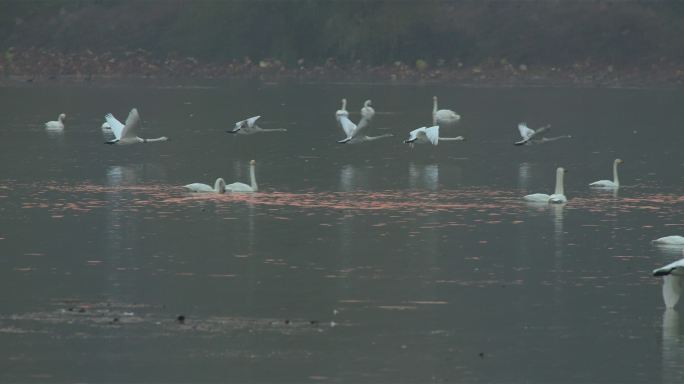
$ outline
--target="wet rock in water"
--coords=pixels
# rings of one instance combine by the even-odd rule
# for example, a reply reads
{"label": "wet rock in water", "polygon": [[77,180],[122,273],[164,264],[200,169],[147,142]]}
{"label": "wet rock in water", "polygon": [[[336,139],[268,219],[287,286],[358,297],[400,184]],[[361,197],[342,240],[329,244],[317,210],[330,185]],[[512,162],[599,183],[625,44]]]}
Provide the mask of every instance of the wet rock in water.
{"label": "wet rock in water", "polygon": [[176,319],[179,324],[184,324],[186,319],[187,318],[183,315],[178,315]]}

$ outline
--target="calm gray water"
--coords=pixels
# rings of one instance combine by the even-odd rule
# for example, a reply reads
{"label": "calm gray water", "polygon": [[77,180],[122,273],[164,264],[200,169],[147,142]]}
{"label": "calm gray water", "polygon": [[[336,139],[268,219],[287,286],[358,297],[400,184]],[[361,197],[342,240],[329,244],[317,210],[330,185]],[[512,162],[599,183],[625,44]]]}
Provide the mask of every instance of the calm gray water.
{"label": "calm gray water", "polygon": [[[222,85],[214,88],[169,86],[45,86],[0,88],[0,282],[0,382],[493,382],[560,383],[601,382],[681,383],[684,379],[684,324],[681,310],[664,310],[659,279],[650,276],[651,270],[681,257],[681,249],[657,249],[649,241],[665,235],[684,235],[683,140],[684,92],[667,90],[491,89],[372,85]],[[465,134],[468,141],[409,148],[401,142],[410,130],[430,123],[432,94],[463,116],[459,128],[442,135]],[[394,133],[393,139],[355,145],[335,144],[344,136],[333,119],[341,97],[347,97],[353,121],[366,97],[372,99],[377,113],[369,134]],[[107,111],[124,120],[131,107],[137,107],[144,122],[141,137],[170,136],[169,142],[109,147],[100,126]],[[180,186],[193,182],[248,181],[248,162],[255,158],[260,192],[251,196],[187,194]],[[566,167],[566,206],[528,206],[519,197],[532,192],[552,193],[556,166]],[[520,120],[534,128],[550,122],[554,134],[571,134],[573,139],[515,148]],[[288,128],[288,132],[246,136],[225,134],[235,121],[258,114],[263,128]],[[587,183],[612,177],[612,160],[623,158],[620,193],[590,192]],[[42,126],[63,111],[69,117],[63,134],[49,134]]]}

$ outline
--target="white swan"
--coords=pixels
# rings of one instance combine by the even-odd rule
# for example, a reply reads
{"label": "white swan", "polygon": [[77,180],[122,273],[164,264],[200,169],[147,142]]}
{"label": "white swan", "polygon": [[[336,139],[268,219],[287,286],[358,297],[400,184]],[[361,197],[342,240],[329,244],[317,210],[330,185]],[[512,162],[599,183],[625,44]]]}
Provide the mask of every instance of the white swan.
{"label": "white swan", "polygon": [[235,123],[235,127],[233,130],[225,131],[228,133],[249,134],[253,134],[263,132],[285,132],[288,130],[283,128],[268,129],[264,129],[257,125],[256,122],[261,116],[255,116],[250,118],[249,118]]}
{"label": "white swan", "polygon": [[403,141],[412,147],[414,143],[415,144],[431,144],[436,146],[441,141],[462,141],[465,139],[461,136],[453,137],[440,137],[439,132],[440,126],[433,126],[431,127],[422,127],[414,130],[409,133],[409,138]]}
{"label": "white swan", "polygon": [[614,160],[613,165],[613,181],[607,180],[600,180],[589,184],[590,187],[603,188],[619,188],[620,184],[619,185],[618,170],[618,165],[624,162],[620,158]]}
{"label": "white swan", "polygon": [[110,124],[106,121],[101,125],[101,129],[103,132],[107,132],[111,133],[111,128]]}
{"label": "white swan", "polygon": [[[361,110],[361,119],[358,126],[349,119],[346,110],[338,110],[336,114],[336,119],[346,135],[346,138],[338,141],[338,143],[347,144],[356,144],[358,143],[371,141],[394,136],[391,134],[386,134],[375,136],[360,135],[360,132],[365,128],[369,126],[375,114],[375,110],[371,106],[371,100],[366,100]],[[343,98],[343,108],[346,108],[346,100]]]}
{"label": "white swan", "polygon": [[684,238],[683,236],[675,235],[671,235],[673,236],[668,236],[659,238],[652,241],[654,243],[662,245],[684,245]]}
{"label": "white swan", "polygon": [[455,124],[460,120],[460,116],[451,110],[445,109],[438,110],[438,101],[437,96],[433,96],[433,125],[437,125],[441,126]]}
{"label": "white swan", "polygon": [[250,160],[250,175],[251,185],[246,184],[238,182],[232,183],[225,186],[225,192],[245,193],[256,192],[258,191],[258,187],[255,176],[255,160]]}
{"label": "white swan", "polygon": [[140,122],[140,118],[137,109],[133,108],[130,112],[126,120],[125,125],[119,121],[110,113],[104,116],[110,126],[115,138],[104,143],[109,144],[114,144],[123,145],[139,143],[143,143],[165,141],[169,139],[164,136],[152,139],[146,139],[138,137],[135,132]]}
{"label": "white swan", "polygon": [[663,267],[653,270],[653,276],[663,276],[663,281],[662,292],[664,301],[667,308],[674,308],[679,300],[681,291],[682,281],[682,276],[684,276],[684,259],[680,259]]}
{"label": "white swan", "polygon": [[66,118],[66,114],[62,113],[58,116],[58,121],[49,121],[45,123],[45,128],[48,130],[60,131],[64,129],[64,121]]}
{"label": "white swan", "polygon": [[535,130],[529,128],[525,122],[523,122],[518,124],[519,132],[522,140],[514,143],[514,145],[518,145],[531,144],[533,140],[537,141],[541,139],[546,132],[550,129],[551,125],[546,125]]}
{"label": "white swan", "polygon": [[554,194],[550,195],[540,193],[530,194],[523,197],[524,200],[532,202],[553,203],[564,203],[568,200],[564,194],[564,175],[565,171],[563,167],[558,167],[556,171],[556,182]]}
{"label": "white swan", "polygon": [[201,183],[194,183],[183,186],[191,192],[210,193],[224,193],[226,190],[226,186],[225,182],[223,178],[217,178],[213,187],[209,185]]}

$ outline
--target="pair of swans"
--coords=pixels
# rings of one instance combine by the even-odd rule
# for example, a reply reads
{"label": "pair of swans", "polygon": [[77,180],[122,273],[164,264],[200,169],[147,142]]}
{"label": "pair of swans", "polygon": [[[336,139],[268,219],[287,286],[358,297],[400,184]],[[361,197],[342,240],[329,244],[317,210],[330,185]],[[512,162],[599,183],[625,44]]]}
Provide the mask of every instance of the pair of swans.
{"label": "pair of swans", "polygon": [[262,128],[258,126],[256,122],[261,116],[255,116],[244,120],[236,122],[233,130],[226,131],[227,133],[248,135],[257,133],[266,132],[285,132],[288,130],[283,128],[267,129]]}
{"label": "pair of swans", "polygon": [[372,100],[366,100],[361,110],[361,119],[358,124],[353,123],[349,118],[349,114],[346,108],[347,101],[344,97],[341,101],[342,103],[341,109],[336,111],[336,120],[339,126],[344,132],[346,136],[344,139],[338,141],[338,143],[345,144],[354,144],[376,140],[394,136],[391,134],[385,134],[377,136],[369,136],[360,134],[362,130],[369,126],[375,114],[375,111],[372,107]]}
{"label": "pair of swans", "polygon": [[140,117],[136,108],[133,108],[130,112],[126,120],[125,124],[123,124],[110,113],[105,115],[105,119],[115,137],[113,140],[105,142],[106,144],[129,145],[127,144],[145,143],[166,141],[169,139],[164,136],[158,138],[150,139],[141,138],[137,136],[136,132],[140,123]]}
{"label": "pair of swans", "polygon": [[206,193],[251,193],[259,191],[255,175],[255,160],[250,160],[250,185],[244,184],[246,183],[237,182],[226,185],[223,178],[217,178],[213,187],[209,185],[201,183],[194,183],[183,186],[191,192]]}
{"label": "pair of swans", "polygon": [[66,114],[62,113],[61,113],[56,121],[49,121],[45,123],[45,129],[52,131],[60,131],[64,130],[64,122],[66,118]]}
{"label": "pair of swans", "polygon": [[525,122],[523,122],[518,124],[518,128],[520,135],[522,139],[519,141],[514,143],[514,145],[522,145],[539,144],[554,141],[561,139],[571,138],[571,135],[565,135],[554,137],[547,138],[543,136],[550,130],[551,126],[548,124],[537,129],[536,130],[529,128]]}
{"label": "pair of swans", "polygon": [[565,169],[562,167],[558,167],[556,171],[556,182],[555,189],[554,193],[550,195],[546,194],[538,193],[530,194],[523,197],[523,199],[530,202],[541,203],[553,203],[558,204],[567,202],[567,198],[564,194],[564,177]]}
{"label": "pair of swans", "polygon": [[460,116],[451,110],[445,109],[438,109],[438,101],[437,96],[433,96],[433,103],[432,120],[433,126],[429,127],[421,127],[409,132],[409,138],[403,141],[411,147],[415,144],[431,144],[436,146],[441,141],[462,141],[465,139],[461,136],[453,137],[440,137],[439,133],[440,127],[445,127],[455,124],[460,120]]}

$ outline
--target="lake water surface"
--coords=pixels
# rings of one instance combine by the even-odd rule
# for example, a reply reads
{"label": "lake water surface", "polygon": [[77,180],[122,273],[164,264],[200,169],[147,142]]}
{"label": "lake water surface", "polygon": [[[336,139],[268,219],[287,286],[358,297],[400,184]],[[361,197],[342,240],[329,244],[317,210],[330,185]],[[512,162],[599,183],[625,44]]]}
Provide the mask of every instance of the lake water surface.
{"label": "lake water surface", "polygon": [[[373,382],[680,383],[684,381],[684,324],[682,310],[664,310],[659,280],[650,271],[682,256],[681,249],[655,248],[649,241],[665,235],[684,235],[684,91],[666,90],[542,89],[480,89],[395,85],[289,85],[248,83],[202,87],[152,86],[41,86],[0,88],[0,281],[0,382]],[[443,136],[465,135],[467,141],[411,148],[402,143],[410,130],[430,124],[433,94],[463,117],[457,127],[442,132]],[[364,99],[372,99],[377,113],[368,134],[393,133],[393,138],[355,145],[336,144],[344,136],[333,118],[343,96],[355,122]],[[169,136],[169,142],[121,146],[103,145],[110,137],[99,128],[107,111],[124,121],[131,107],[137,107],[144,122],[140,137]],[[192,195],[180,187],[191,182],[248,181],[249,160],[255,159],[260,192],[252,195]],[[557,165],[567,168],[565,192],[570,201],[562,206],[527,205],[520,197],[533,192],[552,193]],[[536,127],[550,123],[553,135],[572,135],[571,139],[515,148],[518,121]],[[261,114],[261,127],[289,130],[245,136],[224,133],[239,119]],[[590,191],[588,182],[612,178],[612,161],[622,157],[620,192]],[[42,125],[64,111],[68,119],[63,133],[47,133]]]}

